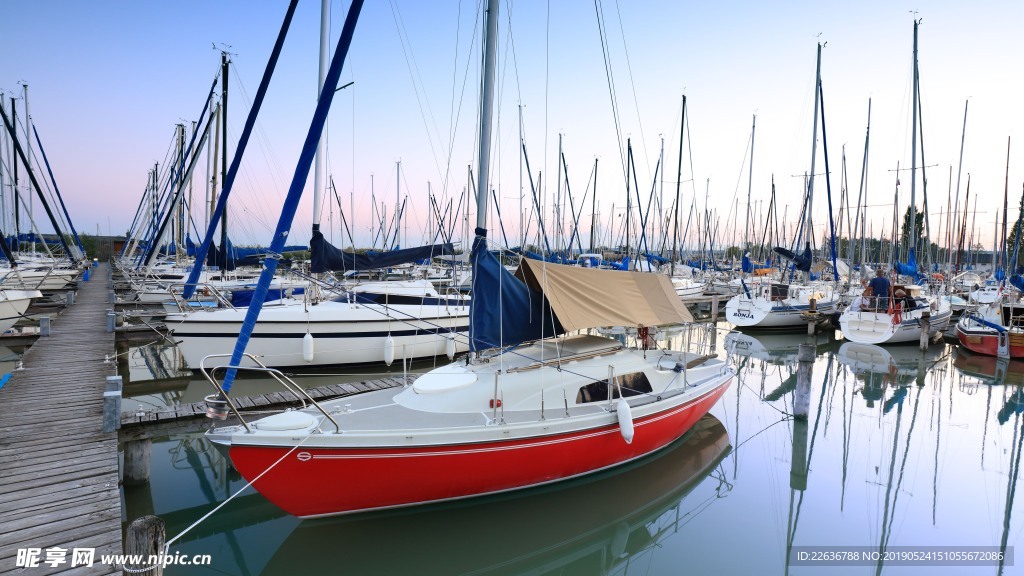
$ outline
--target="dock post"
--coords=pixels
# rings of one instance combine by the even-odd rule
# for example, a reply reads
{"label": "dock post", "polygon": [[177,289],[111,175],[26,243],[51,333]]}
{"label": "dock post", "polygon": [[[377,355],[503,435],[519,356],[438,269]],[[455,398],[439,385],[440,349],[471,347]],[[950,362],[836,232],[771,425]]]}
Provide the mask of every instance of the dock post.
{"label": "dock post", "polygon": [[120,428],[121,420],[122,376],[108,376],[106,379],[106,389],[104,393],[103,432],[107,433],[112,432]]}
{"label": "dock post", "polygon": [[809,310],[810,314],[807,316],[808,320],[807,329],[807,335],[812,337],[815,333],[816,329],[816,322],[817,318],[816,309],[816,299],[812,298],[809,301]]}
{"label": "dock post", "polygon": [[66,306],[70,306],[74,304],[75,295],[75,291],[71,290],[69,290],[68,292],[67,290],[66,302]]}
{"label": "dock post", "polygon": [[107,329],[105,330],[108,332],[114,332],[115,328],[116,316],[114,310],[110,309],[107,309],[106,314]]}
{"label": "dock post", "polygon": [[51,334],[51,325],[49,316],[41,316],[40,319],[40,337],[49,337]]}
{"label": "dock post", "polygon": [[[165,570],[162,562],[150,563],[150,557],[162,558],[166,536],[165,522],[157,516],[143,516],[133,521],[126,530],[125,556],[137,556],[144,560],[139,565],[123,566],[123,574],[128,575],[146,574],[148,576],[161,576]],[[150,570],[145,569],[152,565]]]}
{"label": "dock post", "polygon": [[927,310],[922,313],[920,320],[920,349],[923,351],[927,350],[929,345],[930,317],[930,311]]}
{"label": "dock post", "polygon": [[127,486],[138,486],[149,482],[152,450],[152,439],[143,439],[124,442],[124,468],[123,483]]}
{"label": "dock post", "polygon": [[713,323],[717,319],[719,310],[719,296],[717,293],[712,296],[711,307],[711,317]]}
{"label": "dock post", "polygon": [[111,304],[115,304],[116,302],[116,294],[114,290],[110,290],[109,293],[109,303]]}
{"label": "dock post", "polygon": [[811,382],[816,346],[809,344],[800,344],[798,351],[798,364],[797,384],[794,397],[794,416],[798,419],[807,419],[809,412]]}

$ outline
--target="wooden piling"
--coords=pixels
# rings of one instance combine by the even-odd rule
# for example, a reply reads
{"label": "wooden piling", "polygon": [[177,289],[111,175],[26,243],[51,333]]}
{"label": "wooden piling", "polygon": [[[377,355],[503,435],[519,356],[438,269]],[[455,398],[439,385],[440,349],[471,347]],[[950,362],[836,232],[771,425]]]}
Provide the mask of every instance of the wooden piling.
{"label": "wooden piling", "polygon": [[123,574],[127,576],[137,576],[141,574],[147,576],[161,576],[164,571],[163,563],[156,561],[152,562],[149,560],[160,558],[163,552],[166,538],[166,530],[164,521],[156,516],[143,516],[133,521],[128,527],[126,532],[125,555],[139,555],[143,560],[139,565],[123,565]]}
{"label": "wooden piling", "polygon": [[152,454],[152,440],[148,439],[127,441],[124,444],[124,465],[123,484],[132,486],[144,484],[149,482]]}
{"label": "wooden piling", "polygon": [[103,395],[104,404],[103,407],[103,431],[109,433],[119,429],[121,424],[122,376],[108,376],[106,379],[106,389]]}
{"label": "wooden piling", "polygon": [[926,310],[923,313],[920,319],[920,327],[921,331],[920,336],[920,348],[922,351],[927,350],[929,343],[930,319],[930,311]]}

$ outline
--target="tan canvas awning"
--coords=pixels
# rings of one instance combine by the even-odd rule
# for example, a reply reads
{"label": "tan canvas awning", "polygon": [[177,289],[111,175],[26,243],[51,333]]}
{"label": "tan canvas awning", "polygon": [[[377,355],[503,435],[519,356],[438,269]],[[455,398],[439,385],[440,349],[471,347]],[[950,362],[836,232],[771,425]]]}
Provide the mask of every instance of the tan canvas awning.
{"label": "tan canvas awning", "polygon": [[566,331],[607,326],[652,326],[693,322],[693,317],[676,294],[669,278],[661,274],[594,269],[548,263],[524,258],[515,274],[533,290],[543,292],[555,315]]}

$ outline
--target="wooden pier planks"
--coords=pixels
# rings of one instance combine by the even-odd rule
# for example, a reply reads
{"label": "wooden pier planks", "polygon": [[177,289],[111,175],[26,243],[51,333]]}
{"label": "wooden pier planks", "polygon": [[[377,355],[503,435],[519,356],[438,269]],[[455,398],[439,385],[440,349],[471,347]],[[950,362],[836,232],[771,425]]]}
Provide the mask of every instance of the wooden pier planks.
{"label": "wooden pier planks", "polygon": [[[103,396],[107,376],[116,375],[116,363],[105,360],[114,350],[114,334],[106,332],[106,310],[109,306],[106,263],[92,270],[92,281],[83,283],[71,306],[52,319],[52,336],[38,339],[23,357],[24,369],[15,372],[0,393],[0,573],[15,572],[18,549],[41,548],[40,567],[27,569],[34,575],[71,571],[77,574],[119,574],[117,569],[99,563],[101,555],[122,553],[121,513],[116,433],[103,433]],[[95,548],[93,567],[71,566],[71,550],[77,548]],[[68,550],[65,562],[53,567],[45,563],[47,549],[53,546]]]}
{"label": "wooden pier planks", "polygon": [[[136,440],[178,434],[196,433],[216,425],[223,425],[227,423],[206,419],[206,403],[201,402],[171,407],[158,411],[124,412],[121,418],[122,429],[120,433],[122,440]],[[410,374],[406,377],[400,376],[388,377],[356,383],[333,384],[305,390],[314,400],[318,401],[375,390],[405,386],[412,383],[418,375]],[[256,396],[241,396],[232,398],[245,418],[246,410],[272,410],[299,406],[300,402],[291,394],[286,392],[274,392]],[[0,456],[0,467],[4,460]],[[231,415],[231,423],[236,423]]]}

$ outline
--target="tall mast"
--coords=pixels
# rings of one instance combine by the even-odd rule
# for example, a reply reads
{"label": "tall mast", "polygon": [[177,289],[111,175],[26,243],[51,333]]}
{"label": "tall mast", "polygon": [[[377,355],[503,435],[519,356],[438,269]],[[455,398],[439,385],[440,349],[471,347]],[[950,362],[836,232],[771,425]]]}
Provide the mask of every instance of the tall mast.
{"label": "tall mast", "polygon": [[563,251],[562,243],[564,239],[563,232],[563,226],[561,206],[562,200],[562,170],[563,150],[562,145],[563,139],[563,135],[559,132],[559,141],[556,177],[556,196],[553,209],[554,210],[555,232],[555,253],[559,254]]}
{"label": "tall mast", "polygon": [[594,189],[592,199],[592,213],[590,237],[590,252],[594,252],[596,221],[596,208],[597,186],[598,181],[597,176],[598,159],[595,156],[594,170]]}
{"label": "tall mast", "polygon": [[[28,84],[22,84],[25,113],[24,129],[25,133],[25,166],[27,175],[32,173],[31,160],[32,156],[30,152],[31,146],[31,140],[29,134],[29,126],[31,122],[31,118],[29,109],[28,88]],[[34,221],[33,216],[33,210],[34,202],[30,187],[27,196],[29,201],[28,214],[31,223]],[[32,235],[33,241],[33,253],[35,250],[35,235]],[[55,230],[55,233],[59,234],[61,230]]]}
{"label": "tall mast", "polygon": [[519,222],[519,246],[525,248],[526,243],[524,223],[523,196],[524,193],[522,173],[523,167],[523,139],[522,128],[523,124],[522,119],[522,105],[521,102],[518,106],[519,152]]}
{"label": "tall mast", "polygon": [[218,170],[221,135],[221,124],[220,120],[221,108],[218,102],[215,112],[216,118],[214,122],[215,130],[213,147],[208,151],[212,159],[212,169],[209,180],[210,184],[209,203],[209,209],[207,215],[207,226],[208,230],[213,223],[217,201],[218,192],[217,188],[218,184]]}
{"label": "tall mast", "polygon": [[[321,0],[321,13],[319,47],[319,65],[317,91],[318,96],[322,91],[328,66],[328,49],[328,24],[330,16],[330,0]],[[322,197],[324,188],[323,181],[322,156],[324,145],[324,132],[321,133],[314,159],[313,211],[313,229],[318,230],[320,225],[322,206]]]}
{"label": "tall mast", "polygon": [[477,228],[486,232],[487,224],[487,185],[489,177],[489,167],[491,136],[491,121],[493,109],[493,90],[496,56],[497,20],[498,0],[488,0],[484,37],[485,45],[481,93],[480,140],[479,147],[477,179]]}
{"label": "tall mast", "polygon": [[[13,189],[14,193],[14,200],[13,205],[15,230],[14,228],[15,241],[13,251],[20,251],[20,201],[18,187],[19,187],[18,166],[18,159],[14,155],[12,164],[14,168],[13,171],[14,185]],[[15,98],[10,96],[12,125],[16,128],[17,125],[16,102]],[[11,142],[11,148],[14,149],[14,134],[12,131]]]}
{"label": "tall mast", "polygon": [[[821,91],[821,55],[822,45],[819,41],[817,48],[816,78],[815,87],[815,95],[813,129],[812,138],[812,152],[809,179],[807,183],[807,195],[805,221],[804,229],[808,238],[812,238],[812,214],[814,181],[815,177],[815,166],[820,103]],[[798,244],[794,252],[801,250]]]}
{"label": "tall mast", "polygon": [[753,167],[754,149],[756,122],[756,114],[754,114],[752,122],[750,146],[750,157],[748,173],[748,192],[746,214],[746,219],[744,241],[744,251],[749,250],[751,202]]}
{"label": "tall mast", "polygon": [[395,216],[395,241],[392,246],[399,242],[400,238],[401,198],[400,189],[401,177],[400,173],[401,161],[400,158],[396,163],[396,193]]}
{"label": "tall mast", "polygon": [[912,128],[912,150],[911,183],[910,214],[908,237],[910,244],[909,248],[913,248],[916,253],[917,243],[916,212],[916,161],[917,139],[918,107],[919,98],[918,89],[919,84],[918,69],[918,30],[919,20],[914,20],[913,49]]}
{"label": "tall mast", "polygon": [[[962,223],[960,222],[959,199],[959,194],[962,170],[962,164],[966,130],[967,115],[969,100],[965,100],[964,118],[962,130],[961,143],[958,168],[957,173],[957,181],[954,202],[953,216],[954,218],[954,227],[953,225],[954,234],[962,228]],[[962,247],[962,237],[958,239],[958,249]],[[957,263],[959,263],[959,250],[957,256]],[[967,200],[965,197],[965,208],[967,204]]]}
{"label": "tall mast", "polygon": [[1010,157],[1010,138],[1008,135],[1007,144],[1007,154],[1006,173],[1004,185],[1004,200],[1003,209],[1002,232],[1002,245],[1000,253],[1000,260],[1007,276],[1014,272],[1007,264],[1007,248],[1006,244],[1007,240],[1007,226],[1008,204],[1008,176]]}
{"label": "tall mast", "polygon": [[[207,152],[206,156],[207,164],[206,170],[205,193],[204,197],[205,201],[205,215],[204,222],[205,228],[209,227],[211,216],[215,207],[215,200],[212,195],[213,191],[211,187],[212,177],[211,163],[214,153],[213,151],[217,149],[212,140],[207,140]],[[215,122],[215,140],[219,140],[219,124]],[[212,91],[209,98],[213,99]],[[198,242],[202,242],[201,237]]]}
{"label": "tall mast", "polygon": [[[229,60],[226,52],[222,52],[222,90],[221,113],[221,129],[223,135],[221,153],[221,178],[222,186],[226,183],[227,163],[227,152],[228,144],[227,131]],[[221,216],[221,249],[223,256],[224,269],[228,269],[228,257],[227,209],[224,209]]]}
{"label": "tall mast", "polygon": [[[868,115],[860,181],[857,204],[857,212],[851,232],[851,239],[849,252],[850,256],[851,264],[855,261],[853,257],[854,252],[852,240],[860,228],[862,244],[861,257],[859,261],[862,265],[866,260],[865,245],[866,239],[864,233],[864,229],[863,222],[866,218],[866,201],[868,157],[870,130],[871,106],[871,98],[869,98],[868,107]],[[865,279],[864,267],[860,266],[861,279]]]}

